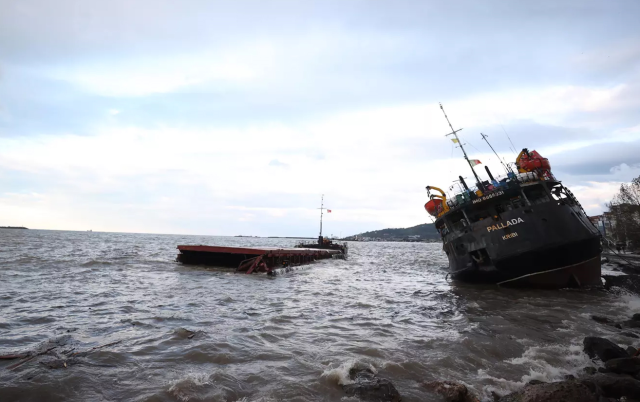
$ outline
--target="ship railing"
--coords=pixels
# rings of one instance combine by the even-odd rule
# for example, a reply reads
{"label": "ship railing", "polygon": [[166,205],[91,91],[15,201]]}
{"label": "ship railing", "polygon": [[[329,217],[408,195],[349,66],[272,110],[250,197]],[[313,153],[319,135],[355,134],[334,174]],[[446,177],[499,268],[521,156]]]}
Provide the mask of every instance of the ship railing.
{"label": "ship railing", "polygon": [[[540,176],[535,172],[518,173],[511,173],[497,177],[496,180],[491,181],[485,190],[482,194],[483,196],[502,190],[515,184],[521,184],[530,183],[543,180],[556,180],[554,176],[549,171],[547,174]],[[478,195],[478,187],[474,186],[469,188],[470,189],[458,193],[448,199],[447,204],[451,210],[468,202],[473,198]]]}

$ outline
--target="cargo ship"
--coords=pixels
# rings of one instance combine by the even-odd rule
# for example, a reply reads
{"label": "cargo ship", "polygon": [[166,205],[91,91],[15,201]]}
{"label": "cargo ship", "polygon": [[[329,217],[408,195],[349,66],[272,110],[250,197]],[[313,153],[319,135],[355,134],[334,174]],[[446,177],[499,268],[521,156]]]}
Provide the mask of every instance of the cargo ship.
{"label": "cargo ship", "polygon": [[550,162],[534,150],[522,149],[513,164],[503,164],[506,175],[494,178],[489,168],[484,166],[489,180],[482,180],[474,168],[481,162],[469,159],[463,145],[443,109],[440,105],[451,130],[448,135],[459,146],[474,175],[475,185],[470,186],[459,175],[460,191],[451,197],[438,187],[426,186],[430,200],[425,205],[426,211],[435,218],[435,226],[443,240],[443,249],[448,258],[450,275],[455,279],[467,282],[482,282],[510,286],[527,286],[556,288],[594,286],[601,286],[601,236],[572,192],[552,175]]}

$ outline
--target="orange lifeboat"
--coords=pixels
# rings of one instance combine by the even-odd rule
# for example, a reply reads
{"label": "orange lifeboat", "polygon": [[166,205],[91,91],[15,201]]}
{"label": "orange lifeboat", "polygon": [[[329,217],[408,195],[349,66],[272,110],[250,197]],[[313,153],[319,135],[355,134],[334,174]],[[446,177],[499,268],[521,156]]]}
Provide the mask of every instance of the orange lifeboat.
{"label": "orange lifeboat", "polygon": [[525,148],[519,155],[516,160],[516,164],[520,173],[532,172],[538,170],[549,171],[551,170],[549,161],[547,158],[543,158],[538,152],[534,150],[530,152]]}
{"label": "orange lifeboat", "polygon": [[424,207],[429,214],[433,216],[438,216],[442,211],[442,205],[443,201],[442,199],[434,198],[427,202]]}

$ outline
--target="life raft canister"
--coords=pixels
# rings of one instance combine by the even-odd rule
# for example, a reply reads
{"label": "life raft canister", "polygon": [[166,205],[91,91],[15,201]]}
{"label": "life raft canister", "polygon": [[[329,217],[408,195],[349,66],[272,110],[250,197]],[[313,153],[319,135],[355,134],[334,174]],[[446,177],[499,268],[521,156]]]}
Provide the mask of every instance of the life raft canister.
{"label": "life raft canister", "polygon": [[424,206],[426,210],[429,214],[433,216],[437,216],[442,210],[442,200],[437,198],[434,198],[426,203]]}

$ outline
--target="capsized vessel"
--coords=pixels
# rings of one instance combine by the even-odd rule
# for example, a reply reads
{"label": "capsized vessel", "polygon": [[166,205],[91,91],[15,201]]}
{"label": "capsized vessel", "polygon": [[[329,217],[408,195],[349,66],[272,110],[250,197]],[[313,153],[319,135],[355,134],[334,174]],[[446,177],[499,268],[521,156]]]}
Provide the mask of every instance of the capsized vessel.
{"label": "capsized vessel", "polygon": [[323,237],[322,232],[322,222],[323,216],[325,209],[329,212],[332,211],[325,208],[323,203],[324,195],[322,195],[321,200],[321,207],[319,208],[321,212],[320,219],[320,231],[317,243],[302,243],[302,242],[295,246],[297,248],[308,248],[312,249],[333,250],[337,250],[341,253],[333,256],[336,258],[346,259],[348,252],[348,245],[346,242],[342,244],[334,243],[331,239]]}
{"label": "capsized vessel", "polygon": [[462,176],[458,177],[464,190],[450,198],[438,187],[426,186],[430,199],[425,205],[426,212],[435,217],[435,225],[442,238],[444,250],[448,257],[450,273],[454,279],[471,282],[487,282],[513,286],[564,287],[601,286],[601,256],[600,233],[591,222],[579,202],[570,190],[553,176],[549,161],[537,152],[522,149],[515,162],[515,169],[508,168],[505,176],[494,178],[488,167],[484,167],[490,180],[481,180],[473,168],[479,161],[469,160],[456,132],[449,122],[456,143],[460,146],[476,180],[476,185],[468,187]]}

